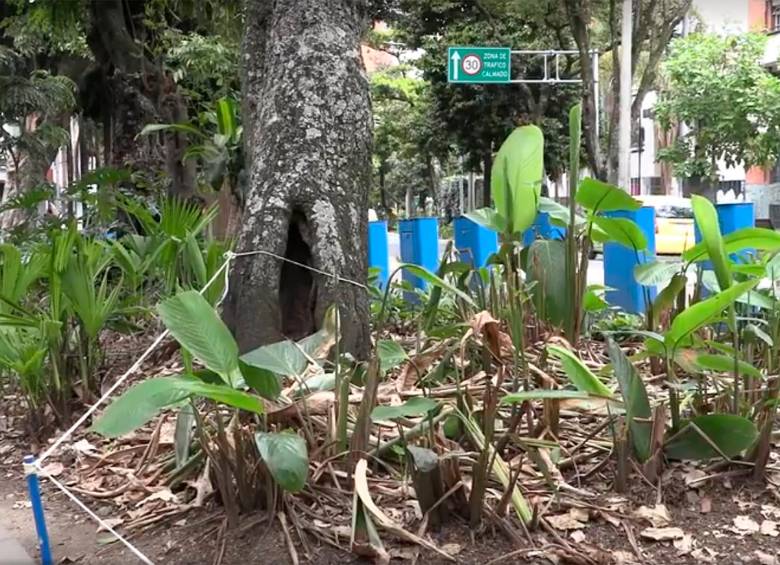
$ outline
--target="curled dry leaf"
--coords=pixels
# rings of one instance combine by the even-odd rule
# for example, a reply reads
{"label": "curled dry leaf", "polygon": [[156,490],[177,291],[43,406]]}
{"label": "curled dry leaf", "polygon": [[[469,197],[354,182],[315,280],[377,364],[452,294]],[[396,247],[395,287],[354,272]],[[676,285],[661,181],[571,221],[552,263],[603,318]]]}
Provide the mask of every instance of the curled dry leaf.
{"label": "curled dry leaf", "polygon": [[578,529],[579,530],[574,530],[570,535],[570,537],[573,541],[577,543],[581,543],[585,541],[586,537],[585,533],[582,530]]}
{"label": "curled dry leaf", "polygon": [[420,375],[425,375],[432,364],[443,356],[446,350],[445,342],[440,345],[417,355],[405,362],[396,383],[396,387],[399,392],[410,389],[415,385]]}
{"label": "curled dry leaf", "polygon": [[780,565],[780,561],[775,556],[760,550],[755,550],[754,554],[758,562],[762,565]]}
{"label": "curled dry leaf", "polygon": [[571,510],[579,510],[572,508],[570,511],[565,514],[546,516],[545,518],[552,527],[559,530],[574,530],[583,528],[587,525],[578,518],[581,517],[581,513],[573,513]]}
{"label": "curled dry leaf", "polygon": [[633,512],[633,516],[638,519],[648,521],[654,528],[661,528],[671,524],[671,516],[666,506],[662,504],[657,504],[653,507],[641,506]]}
{"label": "curled dry leaf", "polygon": [[41,469],[44,474],[49,476],[56,477],[62,474],[64,470],[63,464],[59,462],[52,462]]}
{"label": "curled dry leaf", "polygon": [[640,536],[646,539],[657,541],[664,541],[669,540],[682,539],[685,535],[682,529],[677,527],[655,528],[651,527],[645,529],[640,532]]}

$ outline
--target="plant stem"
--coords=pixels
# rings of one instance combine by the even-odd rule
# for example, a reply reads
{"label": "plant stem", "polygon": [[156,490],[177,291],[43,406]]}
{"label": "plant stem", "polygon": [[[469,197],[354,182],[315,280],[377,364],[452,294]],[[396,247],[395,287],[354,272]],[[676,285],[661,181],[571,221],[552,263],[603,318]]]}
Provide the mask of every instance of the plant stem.
{"label": "plant stem", "polygon": [[669,388],[669,393],[670,409],[672,421],[672,427],[673,431],[678,431],[680,424],[680,412],[678,392],[675,386],[677,382],[676,376],[673,365],[673,360],[674,352],[672,352],[670,357],[668,354],[666,358],[667,385]]}

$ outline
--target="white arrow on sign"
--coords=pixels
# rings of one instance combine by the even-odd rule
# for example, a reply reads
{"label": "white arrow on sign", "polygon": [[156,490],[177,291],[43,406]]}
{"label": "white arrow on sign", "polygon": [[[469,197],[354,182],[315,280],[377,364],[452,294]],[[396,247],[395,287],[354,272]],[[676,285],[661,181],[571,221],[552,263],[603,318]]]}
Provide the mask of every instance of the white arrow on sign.
{"label": "white arrow on sign", "polygon": [[451,57],[451,59],[453,62],[453,80],[458,80],[458,78],[459,62],[461,58],[458,51],[455,51]]}

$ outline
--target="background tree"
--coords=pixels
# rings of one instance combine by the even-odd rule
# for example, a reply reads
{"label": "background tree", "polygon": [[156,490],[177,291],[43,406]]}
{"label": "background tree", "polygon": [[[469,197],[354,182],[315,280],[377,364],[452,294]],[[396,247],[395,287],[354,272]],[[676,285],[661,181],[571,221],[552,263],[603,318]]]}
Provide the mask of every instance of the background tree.
{"label": "background tree", "polygon": [[[569,22],[569,33],[579,51],[583,104],[583,134],[588,167],[596,177],[615,183],[617,179],[618,157],[618,116],[620,81],[620,61],[619,52],[621,21],[619,0],[564,0],[563,4],[552,1],[551,7],[556,6],[566,14]],[[633,27],[631,60],[633,83],[631,113],[631,123],[635,123],[639,117],[643,100],[646,94],[655,87],[659,64],[677,27],[690,8],[693,0],[640,0],[635,2]],[[611,87],[611,101],[614,109],[608,117],[603,140],[598,137],[593,65],[589,53],[603,44],[611,45],[608,51],[612,54],[611,75],[605,82]],[[605,144],[606,152],[601,151]]]}
{"label": "background tree", "polygon": [[673,144],[659,153],[659,159],[673,163],[675,174],[690,180],[686,192],[714,194],[714,184],[709,182],[717,178],[718,160],[723,160],[727,166],[763,166],[775,162],[780,154],[780,79],[768,72],[761,64],[766,38],[759,34],[722,37],[717,35],[696,33],[674,41],[663,69],[666,87],[661,91],[656,113],[665,130],[676,129],[679,123],[686,125],[687,133],[676,138]]}
{"label": "background tree", "polygon": [[[368,83],[361,58],[360,39],[368,24],[368,3],[352,0],[285,0],[273,2],[257,0],[248,3],[243,51],[245,143],[249,170],[248,187],[237,249],[243,251],[264,250],[363,284],[367,279],[366,238],[368,191],[371,180],[371,115]],[[265,254],[239,258],[231,274],[230,293],[225,306],[225,316],[232,327],[242,351],[286,337],[297,338],[313,332],[321,323],[327,306],[336,303],[341,311],[344,348],[359,357],[368,355],[368,298],[364,288],[313,273]]]}
{"label": "background tree", "polygon": [[[429,0],[417,1],[402,1],[397,23],[400,36],[410,48],[423,48],[424,54],[417,63],[430,85],[436,122],[443,128],[438,135],[449,137],[462,155],[466,156],[468,170],[482,170],[484,177],[484,201],[490,203],[490,174],[494,149],[518,125],[532,123],[546,126],[550,149],[545,151],[546,169],[554,178],[563,171],[565,159],[563,151],[565,143],[553,138],[565,129],[567,109],[574,104],[579,92],[577,87],[558,85],[503,84],[499,85],[448,85],[447,80],[447,47],[453,45],[495,45],[529,49],[548,49],[557,47],[563,39],[561,35],[567,25],[553,9],[545,10],[508,0],[493,0],[485,2]],[[513,76],[543,76],[541,60],[524,59],[513,59]],[[567,60],[561,70],[562,77],[576,72],[573,60]]]}

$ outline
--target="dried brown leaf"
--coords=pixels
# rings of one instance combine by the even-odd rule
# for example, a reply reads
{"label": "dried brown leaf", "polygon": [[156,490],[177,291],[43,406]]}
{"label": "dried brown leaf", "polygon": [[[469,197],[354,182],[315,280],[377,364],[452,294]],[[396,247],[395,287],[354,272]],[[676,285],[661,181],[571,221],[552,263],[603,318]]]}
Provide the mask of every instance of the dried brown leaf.
{"label": "dried brown leaf", "polygon": [[640,536],[646,539],[657,541],[674,540],[683,538],[685,534],[683,530],[677,527],[655,528],[650,527],[645,529],[640,532]]}
{"label": "dried brown leaf", "polygon": [[633,516],[638,519],[646,521],[656,528],[661,528],[671,524],[671,516],[666,506],[662,504],[657,504],[653,507],[641,506],[633,512]]}

